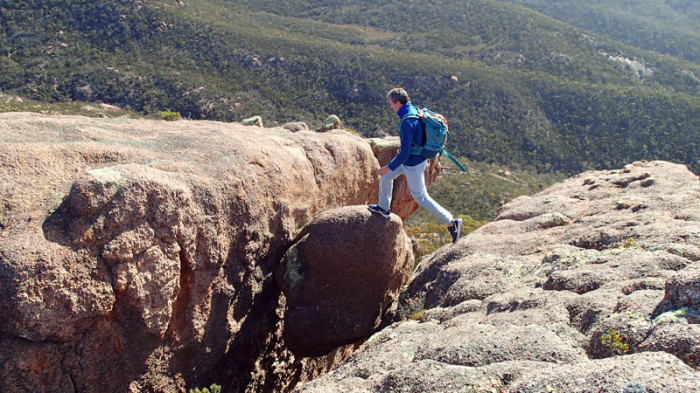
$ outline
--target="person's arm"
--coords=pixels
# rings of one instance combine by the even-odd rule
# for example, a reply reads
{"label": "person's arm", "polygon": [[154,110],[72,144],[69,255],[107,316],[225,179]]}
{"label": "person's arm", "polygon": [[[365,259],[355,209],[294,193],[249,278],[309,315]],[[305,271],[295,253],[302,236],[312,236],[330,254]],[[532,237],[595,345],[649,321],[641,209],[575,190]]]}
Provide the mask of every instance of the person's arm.
{"label": "person's arm", "polygon": [[413,138],[412,128],[410,124],[410,120],[409,119],[401,122],[400,142],[400,150],[396,157],[386,166],[392,171],[395,170],[407,160],[410,154]]}

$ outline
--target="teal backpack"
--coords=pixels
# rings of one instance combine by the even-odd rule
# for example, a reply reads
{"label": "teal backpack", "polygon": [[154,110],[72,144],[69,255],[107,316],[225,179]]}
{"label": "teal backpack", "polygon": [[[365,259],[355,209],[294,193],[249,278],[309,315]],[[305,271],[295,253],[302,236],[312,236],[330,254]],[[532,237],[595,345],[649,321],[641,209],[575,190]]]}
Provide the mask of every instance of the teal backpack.
{"label": "teal backpack", "polygon": [[[417,155],[427,159],[443,154],[449,158],[463,173],[467,170],[451,155],[447,152],[444,148],[449,138],[448,124],[446,118],[442,115],[426,108],[418,109],[418,115],[411,115],[405,116],[402,120],[406,118],[417,118],[421,120],[423,130],[424,144],[422,145],[412,144],[410,154]],[[400,130],[401,124],[398,125]]]}

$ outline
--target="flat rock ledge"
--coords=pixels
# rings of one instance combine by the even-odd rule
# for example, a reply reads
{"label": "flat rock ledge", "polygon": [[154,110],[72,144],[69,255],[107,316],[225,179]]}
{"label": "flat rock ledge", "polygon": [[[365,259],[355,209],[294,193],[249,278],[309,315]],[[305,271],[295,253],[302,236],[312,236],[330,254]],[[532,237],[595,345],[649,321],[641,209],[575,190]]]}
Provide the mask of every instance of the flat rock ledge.
{"label": "flat rock ledge", "polygon": [[685,167],[666,162],[636,162],[618,170],[593,171],[580,174],[532,196],[520,197],[503,207],[495,221],[460,239],[456,245],[446,246],[420,261],[402,297],[399,312],[406,317],[371,337],[358,351],[327,375],[297,387],[296,392],[478,392],[533,393],[540,392],[577,393],[700,392],[700,180]]}

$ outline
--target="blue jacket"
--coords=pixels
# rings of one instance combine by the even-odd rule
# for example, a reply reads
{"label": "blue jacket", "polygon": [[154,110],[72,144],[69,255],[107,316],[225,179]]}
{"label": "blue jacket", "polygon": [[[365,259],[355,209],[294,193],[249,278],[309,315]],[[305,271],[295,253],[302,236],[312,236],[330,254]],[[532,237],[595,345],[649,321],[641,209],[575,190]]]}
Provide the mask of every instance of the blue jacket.
{"label": "blue jacket", "polygon": [[393,171],[397,169],[400,165],[413,166],[422,163],[426,159],[418,155],[414,155],[410,154],[412,144],[422,145],[424,138],[420,119],[416,118],[410,118],[403,120],[406,115],[417,115],[417,110],[409,101],[398,110],[397,115],[402,119],[399,126],[400,140],[401,141],[400,150],[396,157],[388,164],[389,169]]}

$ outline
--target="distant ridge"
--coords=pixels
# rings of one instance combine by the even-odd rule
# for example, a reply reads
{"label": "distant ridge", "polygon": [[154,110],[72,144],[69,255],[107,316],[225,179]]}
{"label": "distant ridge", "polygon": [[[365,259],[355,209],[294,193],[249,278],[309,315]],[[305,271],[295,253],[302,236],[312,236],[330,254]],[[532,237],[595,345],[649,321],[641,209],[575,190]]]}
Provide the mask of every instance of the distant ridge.
{"label": "distant ridge", "polygon": [[692,0],[668,0],[664,1],[652,0],[618,1],[594,0],[578,1],[574,0],[554,1],[530,0],[502,0],[528,7],[574,26],[586,29],[630,45],[645,49],[653,50],[691,61],[700,64],[700,3]]}

